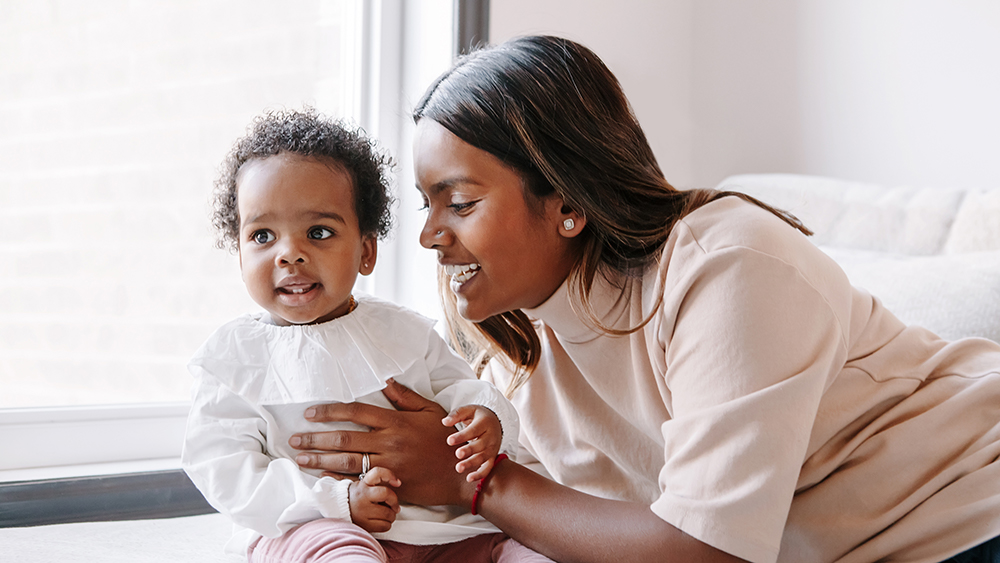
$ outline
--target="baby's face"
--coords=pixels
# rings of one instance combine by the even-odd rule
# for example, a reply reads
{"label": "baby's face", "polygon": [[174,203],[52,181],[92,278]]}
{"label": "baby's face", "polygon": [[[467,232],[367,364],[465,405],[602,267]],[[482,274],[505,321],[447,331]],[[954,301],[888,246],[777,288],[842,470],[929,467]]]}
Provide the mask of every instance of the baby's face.
{"label": "baby's face", "polygon": [[238,207],[240,219],[239,257],[243,279],[252,298],[269,313],[277,324],[307,324],[327,321],[349,312],[351,292],[358,273],[368,275],[374,266],[376,251],[375,238],[361,236],[355,210],[352,178],[338,164],[288,153],[282,153],[260,160],[249,161],[241,168],[238,178]]}

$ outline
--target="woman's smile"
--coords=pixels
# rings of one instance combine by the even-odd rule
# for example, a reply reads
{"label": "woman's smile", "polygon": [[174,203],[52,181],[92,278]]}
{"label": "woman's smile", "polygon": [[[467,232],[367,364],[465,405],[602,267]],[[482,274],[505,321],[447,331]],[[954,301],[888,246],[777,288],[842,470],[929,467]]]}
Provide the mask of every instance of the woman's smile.
{"label": "woman's smile", "polygon": [[446,275],[450,276],[452,288],[455,291],[465,283],[474,277],[478,273],[480,266],[477,262],[472,264],[456,265],[443,265]]}
{"label": "woman's smile", "polygon": [[427,219],[419,240],[424,247],[438,251],[438,260],[449,279],[449,287],[456,296],[458,311],[465,318],[474,322],[515,309],[536,307],[549,297],[570,273],[576,257],[572,239],[560,233],[564,219],[562,200],[556,195],[541,198],[528,194],[522,175],[491,154],[466,143],[434,120],[426,119],[418,122],[414,145],[414,160],[417,183],[426,203]]}

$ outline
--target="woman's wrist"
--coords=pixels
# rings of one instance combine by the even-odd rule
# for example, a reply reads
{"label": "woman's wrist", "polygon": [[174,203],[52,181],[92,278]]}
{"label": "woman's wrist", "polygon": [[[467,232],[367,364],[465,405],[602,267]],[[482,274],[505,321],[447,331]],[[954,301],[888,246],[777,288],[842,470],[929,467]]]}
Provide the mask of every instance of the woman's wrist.
{"label": "woman's wrist", "polygon": [[498,507],[496,498],[504,496],[504,491],[509,488],[510,480],[519,468],[517,463],[504,456],[504,462],[498,459],[488,476],[483,480],[471,483],[465,490],[468,501],[464,506],[469,509],[475,503],[475,512],[481,515],[490,514],[494,516]]}
{"label": "woman's wrist", "polygon": [[457,496],[452,504],[468,509],[471,505],[476,490],[477,482],[468,482],[464,474],[455,473],[458,478],[456,488]]}
{"label": "woman's wrist", "polygon": [[484,490],[488,484],[490,478],[500,463],[508,458],[507,454],[501,453],[496,458],[493,463],[492,470],[477,482],[470,505],[471,514],[476,515],[478,514],[478,502],[480,497],[484,495]]}

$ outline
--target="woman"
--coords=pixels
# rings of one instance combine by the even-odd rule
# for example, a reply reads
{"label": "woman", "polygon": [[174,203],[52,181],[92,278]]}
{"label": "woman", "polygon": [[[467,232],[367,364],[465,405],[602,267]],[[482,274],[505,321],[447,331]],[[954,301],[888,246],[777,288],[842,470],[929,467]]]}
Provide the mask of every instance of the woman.
{"label": "woman", "polygon": [[493,354],[482,375],[509,393],[523,420],[519,460],[499,462],[479,492],[453,475],[440,410],[394,386],[386,391],[399,413],[360,405],[318,405],[313,420],[351,420],[372,427],[371,433],[329,432],[292,437],[301,465],[346,475],[359,472],[362,452],[397,473],[403,484],[398,496],[409,503],[476,505],[484,516],[517,540],[558,561],[658,560],[697,561],[941,561],[975,547],[980,555],[1000,544],[1000,506],[1000,345],[980,338],[948,343],[923,329],[903,325],[866,292],[851,287],[842,271],[808,241],[798,220],[741,194],[675,190],[666,182],[615,78],[593,53],[574,42],[552,37],[526,37],[469,55],[432,85],[416,108],[415,168],[428,213],[420,243],[438,252],[448,322],[461,345]]}

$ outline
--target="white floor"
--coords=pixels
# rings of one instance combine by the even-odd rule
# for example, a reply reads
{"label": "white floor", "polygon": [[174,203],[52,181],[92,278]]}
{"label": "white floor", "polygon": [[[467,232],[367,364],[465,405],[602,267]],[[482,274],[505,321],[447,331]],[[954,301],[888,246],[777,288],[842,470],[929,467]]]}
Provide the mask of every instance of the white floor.
{"label": "white floor", "polygon": [[205,515],[166,519],[69,524],[21,528],[0,529],[0,560],[22,563],[238,563],[246,559],[223,553],[223,547],[231,535],[231,525],[227,517],[220,514]]}

